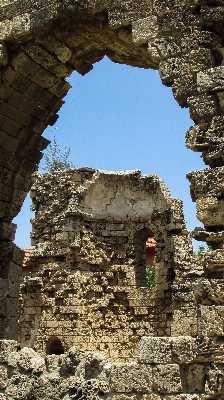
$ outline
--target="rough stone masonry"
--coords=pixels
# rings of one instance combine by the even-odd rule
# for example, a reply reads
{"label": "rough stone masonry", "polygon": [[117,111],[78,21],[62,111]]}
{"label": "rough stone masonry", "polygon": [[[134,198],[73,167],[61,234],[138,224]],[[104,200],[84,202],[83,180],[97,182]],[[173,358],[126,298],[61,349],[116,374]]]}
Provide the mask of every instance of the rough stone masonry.
{"label": "rough stone masonry", "polygon": [[[115,361],[124,362],[137,360],[137,347],[141,336],[161,336],[190,335],[195,337],[197,333],[197,311],[194,301],[193,290],[203,271],[200,264],[193,255],[190,236],[185,224],[180,200],[172,199],[163,182],[154,175],[141,175],[140,171],[114,172],[99,171],[88,168],[82,168],[56,172],[52,174],[35,174],[31,194],[36,217],[32,220],[32,240],[36,250],[31,255],[29,263],[33,263],[34,272],[25,276],[21,291],[21,306],[19,332],[19,340],[21,347],[30,346],[41,354],[52,354],[51,348],[59,339],[65,352],[74,345],[86,351],[104,351],[109,358]],[[155,273],[156,277],[156,288],[149,288],[146,284],[146,240],[150,237],[154,237],[157,243]]]}
{"label": "rough stone masonry", "polygon": [[[33,176],[34,183],[31,189],[35,217],[32,221],[32,239],[35,249],[28,262],[33,264],[33,273],[25,275],[21,289],[21,304],[19,328],[19,341],[22,351],[17,351],[17,341],[2,341],[2,388],[7,399],[79,399],[205,399],[224,394],[222,366],[222,348],[219,343],[222,333],[215,331],[220,323],[216,315],[211,315],[208,321],[208,312],[197,320],[197,314],[205,286],[205,274],[200,261],[193,254],[189,232],[186,228],[180,200],[172,199],[163,182],[154,175],[141,175],[140,171],[115,172],[99,171],[85,167],[78,169],[71,169],[44,175],[37,173]],[[155,237],[157,245],[155,269],[156,286],[151,288],[146,285],[146,241],[147,237]],[[206,354],[209,337],[214,348]]]}
{"label": "rough stone masonry", "polygon": [[[213,248],[203,259],[203,274],[194,291],[197,311],[197,358],[190,358],[189,364],[175,364],[176,370],[164,364],[165,360],[172,364],[173,358],[165,357],[158,368],[157,383],[165,382],[162,390],[152,385],[152,389],[156,394],[148,394],[145,398],[193,399],[202,398],[223,398],[223,262],[223,132],[223,111],[224,103],[223,64],[224,4],[223,0],[69,0],[14,0],[0,0],[0,59],[1,71],[0,100],[0,169],[1,173],[0,206],[0,235],[1,291],[0,330],[2,338],[17,340],[19,273],[24,253],[13,242],[15,227],[11,222],[20,209],[27,192],[31,186],[31,175],[35,170],[48,141],[40,136],[46,127],[56,121],[58,111],[69,88],[66,78],[75,70],[83,75],[92,69],[92,64],[107,55],[112,61],[129,64],[135,67],[152,68],[159,70],[162,82],[172,87],[174,96],[181,107],[189,107],[191,116],[195,124],[186,134],[186,143],[188,148],[201,153],[208,168],[187,174],[191,184],[191,195],[197,206],[197,217],[205,226],[195,230],[195,237],[208,243]],[[97,394],[86,394],[91,383],[82,383],[86,388],[60,392],[59,387],[64,381],[61,375],[54,375],[58,370],[62,355],[51,359],[55,366],[52,370],[47,361],[42,371],[35,372],[37,367],[24,367],[23,358],[29,365],[32,350],[27,359],[23,351],[18,353],[18,360],[10,358],[10,345],[14,354],[15,342],[3,342],[3,355],[1,369],[2,373],[1,394],[4,390],[8,378],[6,398],[43,398],[42,393],[49,398],[95,398],[103,396],[102,391]],[[114,395],[114,399],[142,398],[143,388],[137,393],[132,384],[130,390],[116,385],[119,395]],[[175,382],[174,377],[179,376],[183,386],[172,387],[162,378],[170,376],[170,382]],[[30,392],[29,388],[34,380],[42,392]],[[176,291],[185,297],[186,289],[183,282]],[[199,386],[186,386],[193,379]],[[46,373],[51,374],[52,380],[46,379]],[[202,394],[178,395],[182,393],[203,393]],[[173,344],[166,344],[172,353]],[[124,381],[129,381],[126,371]]]}

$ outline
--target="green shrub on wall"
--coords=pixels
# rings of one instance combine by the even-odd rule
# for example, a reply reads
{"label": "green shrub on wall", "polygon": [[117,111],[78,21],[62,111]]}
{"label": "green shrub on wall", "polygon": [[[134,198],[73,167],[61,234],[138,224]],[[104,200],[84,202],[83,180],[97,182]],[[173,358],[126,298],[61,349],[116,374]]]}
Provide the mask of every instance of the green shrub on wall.
{"label": "green shrub on wall", "polygon": [[154,269],[154,265],[152,266],[146,266],[146,285],[148,288],[152,288],[156,286],[156,279]]}

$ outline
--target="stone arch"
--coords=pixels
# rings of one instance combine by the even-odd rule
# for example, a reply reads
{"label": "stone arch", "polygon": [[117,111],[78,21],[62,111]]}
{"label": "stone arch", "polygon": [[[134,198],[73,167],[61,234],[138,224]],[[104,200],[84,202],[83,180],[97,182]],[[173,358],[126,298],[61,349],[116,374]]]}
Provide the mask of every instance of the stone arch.
{"label": "stone arch", "polygon": [[[148,238],[153,238],[156,242],[158,241],[159,245],[157,246],[154,261],[154,270],[156,278],[156,282],[163,282],[165,286],[165,291],[167,295],[170,290],[170,295],[172,290],[172,285],[174,281],[176,275],[175,270],[175,264],[173,260],[175,256],[176,249],[174,249],[174,254],[172,250],[172,239],[166,231],[166,224],[161,224],[160,230],[156,229],[156,227],[152,224],[147,224],[140,227],[140,223],[136,228],[133,241],[135,250],[135,263],[136,281],[138,286],[146,286],[146,242]],[[164,215],[161,216],[161,222],[164,217]],[[170,303],[171,301],[171,295],[170,297]],[[163,267],[160,266],[163,264]],[[179,234],[181,235],[181,231]]]}
{"label": "stone arch", "polygon": [[[159,69],[163,83],[173,88],[174,96],[182,107],[189,107],[191,116],[196,125],[187,132],[187,147],[195,151],[202,151],[203,160],[212,168],[208,171],[214,178],[218,177],[218,186],[222,187],[220,178],[223,167],[222,135],[223,127],[223,83],[219,78],[223,73],[221,64],[223,51],[222,9],[219,2],[195,1],[193,5],[187,0],[181,2],[149,0],[117,1],[55,1],[28,3],[23,0],[15,2],[3,1],[0,14],[1,48],[0,60],[1,70],[0,106],[1,140],[0,158],[1,162],[1,249],[2,279],[11,280],[12,275],[17,275],[22,262],[23,253],[12,243],[15,227],[10,222],[19,210],[31,183],[31,175],[36,169],[43,150],[48,142],[40,136],[46,126],[55,122],[64,97],[69,87],[65,79],[74,69],[85,75],[92,67],[92,63],[98,61],[105,55],[115,62],[125,63],[138,67]],[[191,191],[193,199],[197,201],[198,216],[208,229],[196,231],[195,236],[207,241],[214,247],[218,247],[214,257],[218,259],[222,257],[223,227],[219,211],[222,207],[222,199],[212,184],[209,190],[209,203],[200,186],[208,172],[204,170],[201,174],[191,173],[188,177],[192,183]],[[2,320],[1,337],[16,338],[16,332],[18,304],[11,307],[9,302],[16,303],[16,292],[9,291],[9,300]],[[218,218],[215,226],[211,221],[214,210],[216,206]],[[3,290],[8,290],[6,281]]]}
{"label": "stone arch", "polygon": [[[146,271],[149,266],[147,266],[146,257],[146,243],[149,237],[153,237],[152,233],[149,229],[143,228],[141,229],[135,233],[134,237],[135,257],[136,261],[135,265],[136,281],[136,286],[143,286],[147,287],[147,275]],[[154,265],[154,269],[153,273],[156,277],[156,265]],[[156,283],[156,278],[155,281]]]}
{"label": "stone arch", "polygon": [[145,244],[148,238],[150,237],[154,237],[154,235],[152,231],[146,228],[142,228],[142,229],[136,232],[134,236],[136,245],[136,253],[139,252],[139,256],[138,254],[136,257],[138,261],[136,263],[137,265],[141,265],[146,262],[145,261],[146,255],[145,257],[146,251],[146,246]]}

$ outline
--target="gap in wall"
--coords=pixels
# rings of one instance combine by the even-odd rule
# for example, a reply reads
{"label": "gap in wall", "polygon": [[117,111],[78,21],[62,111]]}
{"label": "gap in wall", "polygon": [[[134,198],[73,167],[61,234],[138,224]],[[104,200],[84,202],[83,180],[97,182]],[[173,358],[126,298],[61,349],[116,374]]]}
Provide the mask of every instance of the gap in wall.
{"label": "gap in wall", "polygon": [[[154,173],[165,182],[173,197],[177,197],[184,201],[184,212],[188,229],[193,230],[195,226],[202,226],[196,217],[195,204],[191,200],[188,181],[185,176],[187,172],[206,168],[199,154],[192,152],[185,147],[185,132],[193,123],[190,119],[188,109],[181,109],[173,97],[171,88],[165,87],[160,80],[159,73],[153,70],[140,69],[113,63],[107,57],[94,65],[94,69],[83,77],[75,71],[68,80],[72,86],[68,94],[64,99],[65,103],[59,113],[59,118],[55,125],[46,129],[43,136],[52,141],[55,135],[60,148],[64,150],[65,146],[70,147],[70,158],[75,167],[87,166],[98,169],[113,170],[125,170],[140,169],[144,175]],[[21,211],[13,222],[18,225],[15,242],[19,247],[31,247],[29,235],[31,230],[30,218],[35,216],[29,209],[31,202],[28,194]],[[39,171],[43,172],[44,164],[41,160]],[[201,243],[193,241],[196,250]]]}

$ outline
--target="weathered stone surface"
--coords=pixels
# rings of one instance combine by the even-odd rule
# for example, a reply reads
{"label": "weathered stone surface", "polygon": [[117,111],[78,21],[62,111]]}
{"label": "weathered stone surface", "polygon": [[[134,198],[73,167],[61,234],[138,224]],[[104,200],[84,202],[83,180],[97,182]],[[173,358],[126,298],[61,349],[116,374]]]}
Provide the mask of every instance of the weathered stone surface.
{"label": "weathered stone surface", "polygon": [[215,364],[213,365],[208,367],[208,372],[207,370],[208,378],[208,379],[206,383],[205,390],[206,394],[210,396],[217,397],[222,396],[224,393],[224,377],[223,364]]}
{"label": "weathered stone surface", "polygon": [[139,363],[154,364],[152,363],[161,364],[168,364],[174,362],[181,364],[186,364],[191,363],[195,360],[197,353],[197,346],[196,341],[194,338],[187,336],[181,336],[177,337],[145,337],[141,338],[139,345]]}
{"label": "weathered stone surface", "polygon": [[150,393],[152,389],[151,390],[152,384],[152,369],[151,367],[139,365],[136,363],[129,364],[127,363],[125,364],[114,364],[111,370],[110,379],[111,389],[115,392],[127,393],[130,392]]}
{"label": "weathered stone surface", "polygon": [[[83,336],[77,335],[77,342],[88,340],[90,326],[99,332],[102,328],[90,312],[90,320],[85,320],[84,307],[78,295],[73,303],[69,291],[79,291],[79,282],[84,287],[88,300],[101,305],[101,313],[115,306],[119,309],[121,333],[111,357],[117,358],[122,350],[119,346],[120,338],[128,343],[125,351],[130,362],[130,343],[137,343],[140,336],[147,334],[158,336],[187,334],[196,336],[199,329],[197,364],[194,360],[194,343],[181,350],[183,338],[173,344],[172,362],[170,370],[165,363],[153,367],[161,381],[153,384],[161,393],[108,393],[110,399],[189,399],[223,398],[223,357],[222,333],[223,224],[223,194],[221,169],[224,165],[223,124],[224,97],[223,92],[223,1],[136,0],[120,1],[107,0],[57,1],[1,0],[0,5],[0,30],[1,34],[0,53],[1,75],[0,100],[0,159],[1,187],[0,193],[1,287],[5,294],[1,299],[0,337],[17,338],[17,323],[19,270],[22,260],[21,253],[11,244],[15,229],[8,224],[19,211],[31,183],[31,175],[36,169],[43,150],[48,142],[40,137],[45,128],[56,121],[57,113],[70,86],[65,79],[74,69],[83,75],[92,69],[92,64],[100,60],[106,55],[113,61],[143,68],[159,69],[163,83],[173,87],[174,96],[182,107],[190,107],[190,113],[196,125],[187,132],[187,147],[195,151],[201,151],[203,159],[210,169],[190,176],[192,197],[196,200],[198,217],[205,224],[205,230],[196,231],[196,237],[207,241],[214,250],[209,254],[204,254],[201,262],[192,257],[192,251],[180,211],[180,204],[173,202],[168,215],[161,216],[153,214],[150,223],[157,233],[158,250],[160,259],[158,263],[158,290],[153,300],[158,302],[157,321],[150,321],[154,306],[148,307],[149,298],[144,288],[127,293],[126,289],[133,279],[132,265],[128,263],[125,272],[121,270],[129,237],[121,226],[124,221],[112,220],[120,227],[97,226],[106,246],[100,246],[90,234],[87,225],[88,213],[83,231],[71,240],[70,262],[71,270],[68,275],[62,266],[67,249],[66,245],[72,228],[71,223],[67,222],[67,230],[62,232],[59,220],[54,221],[55,231],[44,230],[45,214],[40,231],[42,244],[38,249],[39,269],[43,275],[26,281],[26,288],[32,288],[33,298],[26,298],[28,321],[22,321],[24,339],[33,341],[41,321],[37,308],[44,307],[46,337],[56,331],[66,335],[81,328],[74,315],[83,320]],[[53,358],[47,360],[52,376],[30,379],[24,374],[19,378],[18,370],[7,372],[8,379],[5,398],[6,372],[5,365],[1,366],[1,398],[31,399],[60,398],[98,399],[108,392],[108,386],[96,377],[87,381],[70,379],[65,385],[59,378],[58,367],[59,359]],[[113,274],[96,276],[94,269],[108,264],[112,253],[110,247],[117,245]],[[56,247],[47,244],[49,234],[53,234],[59,250],[49,269],[45,268],[43,255],[54,256]],[[128,301],[132,312],[132,336],[126,327],[125,308]],[[57,318],[48,318],[50,309],[66,316],[62,326]],[[70,205],[73,215],[66,214],[67,221],[74,218],[77,200],[73,198]],[[111,316],[103,322],[105,330],[118,323]],[[91,284],[85,279],[89,272],[84,261],[85,257],[91,267]],[[106,334],[98,346],[104,349],[109,338]],[[203,317],[197,318],[197,308],[205,307]],[[82,265],[82,274],[75,279],[77,265]],[[179,362],[181,366],[182,390],[178,376]],[[50,276],[54,276],[55,282],[45,285]],[[59,277],[63,290],[58,290],[56,283]],[[167,236],[165,242],[161,226],[165,227]],[[126,258],[133,259],[132,247]],[[123,289],[114,292],[115,285]],[[32,241],[38,241],[35,233]],[[39,292],[46,286],[48,291]],[[67,346],[73,345],[68,338]],[[63,332],[65,321],[67,331]]]}
{"label": "weathered stone surface", "polygon": [[[2,393],[5,398],[25,400],[29,398],[35,399],[52,400],[64,398],[71,400],[77,397],[82,399],[99,400],[103,398],[110,400],[140,400],[194,400],[205,399],[207,395],[218,396],[223,394],[223,364],[219,362],[213,364],[193,363],[180,366],[176,364],[156,364],[146,365],[135,362],[131,363],[114,363],[108,360],[103,353],[84,352],[75,347],[71,348],[68,353],[57,355],[53,354],[43,358],[31,349],[25,348],[20,351],[16,351],[11,342],[1,341],[0,346],[8,349],[8,356],[0,361],[0,384]],[[190,393],[183,393],[182,386]],[[178,341],[178,337],[173,339]],[[186,339],[189,343],[190,338]]]}
{"label": "weathered stone surface", "polygon": [[[181,202],[171,197],[163,182],[153,174],[141,176],[140,171],[113,172],[99,171],[88,168],[80,168],[43,175],[37,174],[31,193],[36,216],[33,220],[32,240],[37,245],[29,260],[37,267],[33,275],[25,277],[22,289],[22,309],[20,321],[20,343],[32,346],[43,354],[50,338],[57,336],[66,350],[72,345],[76,345],[85,350],[103,350],[112,359],[120,362],[137,360],[137,345],[141,336],[170,335],[171,329],[176,329],[183,334],[182,330],[184,313],[188,303],[193,300],[193,291],[189,292],[183,303],[183,315],[172,328],[171,317],[177,306],[175,302],[171,309],[171,290],[176,268],[177,272],[177,282],[184,280],[177,270],[182,269],[187,273],[194,262],[188,233],[185,226]],[[157,244],[157,261],[155,267],[156,287],[149,289],[146,284],[145,245],[148,237],[155,237]],[[161,361],[153,355],[147,361],[151,363],[154,357],[157,363]],[[170,357],[162,362],[173,362]],[[28,333],[29,322],[33,329]],[[169,236],[172,231],[177,233],[173,236]],[[179,289],[175,290],[177,299]],[[51,279],[49,283],[49,272]]]}
{"label": "weathered stone surface", "polygon": [[153,41],[157,38],[158,34],[158,30],[157,17],[155,16],[151,16],[142,20],[136,20],[138,21],[132,23],[132,38],[134,43],[139,44],[145,43]]}
{"label": "weathered stone surface", "polygon": [[178,393],[182,391],[181,381],[179,369],[179,366],[174,364],[169,364],[165,365],[159,365],[153,368],[153,389],[158,392],[161,393]]}
{"label": "weathered stone surface", "polygon": [[17,350],[17,342],[12,340],[11,341],[7,340],[1,340],[0,343],[0,362],[3,363],[8,362],[9,354]]}
{"label": "weathered stone surface", "polygon": [[211,337],[218,336],[223,336],[224,334],[223,321],[223,314],[224,310],[223,306],[213,305],[215,306],[201,306],[200,309],[200,315],[198,320],[199,326],[199,335]]}
{"label": "weathered stone surface", "polygon": [[205,389],[206,373],[206,369],[205,365],[197,363],[198,364],[192,364],[188,367],[186,380],[187,390],[188,392],[192,393],[196,393],[200,392],[204,393]]}
{"label": "weathered stone surface", "polygon": [[172,358],[173,362],[175,362],[179,364],[186,364],[191,363],[195,360],[197,353],[197,346],[196,339],[191,337],[184,336],[180,336],[178,337],[174,337],[170,338],[171,344],[172,354]]}
{"label": "weathered stone surface", "polygon": [[171,338],[157,338],[143,337],[140,342],[139,349],[139,362],[147,363],[151,364],[153,363],[160,364],[165,364],[172,363],[171,342]]}
{"label": "weathered stone surface", "polygon": [[[74,68],[84,74],[92,68],[92,63],[100,60],[106,53],[114,61],[146,68],[159,68],[162,79],[165,84],[173,84],[174,94],[181,105],[190,105],[192,117],[198,122],[209,122],[212,116],[220,115],[222,104],[222,67],[219,63],[222,56],[222,30],[220,26],[222,7],[218,2],[213,7],[202,5],[195,1],[194,6],[188,2],[170,1],[132,1],[117,3],[109,1],[56,2],[52,0],[44,3],[40,1],[30,2],[20,0],[16,2],[2,2],[0,13],[2,38],[1,47],[2,80],[1,93],[1,127],[4,149],[16,155],[8,168],[16,168],[16,172],[26,176],[26,183],[23,193],[15,192],[14,196],[9,196],[9,192],[15,172],[1,193],[4,197],[1,209],[2,218],[11,216],[15,215],[18,211],[30,184],[30,175],[35,169],[40,158],[39,153],[47,143],[43,142],[38,146],[39,135],[48,124],[53,124],[57,117],[55,115],[62,103],[59,98],[63,97],[69,88],[64,78],[69,75]],[[209,148],[203,148],[205,161],[215,166],[223,162],[222,153],[222,146],[213,131]],[[7,207],[5,200],[13,199],[13,204]],[[81,22],[74,25],[74,19]],[[49,23],[54,18],[54,24]],[[66,25],[66,29],[59,28]],[[218,219],[222,217],[221,212]]]}

